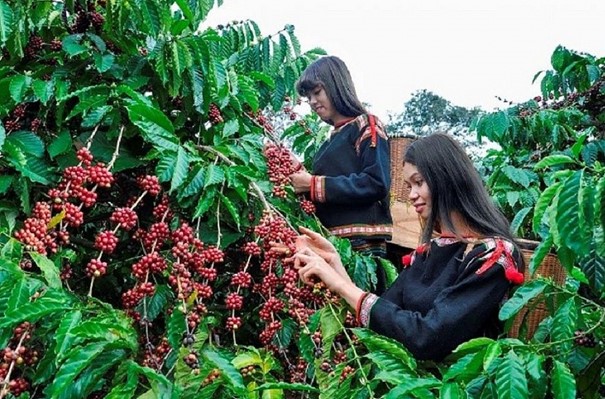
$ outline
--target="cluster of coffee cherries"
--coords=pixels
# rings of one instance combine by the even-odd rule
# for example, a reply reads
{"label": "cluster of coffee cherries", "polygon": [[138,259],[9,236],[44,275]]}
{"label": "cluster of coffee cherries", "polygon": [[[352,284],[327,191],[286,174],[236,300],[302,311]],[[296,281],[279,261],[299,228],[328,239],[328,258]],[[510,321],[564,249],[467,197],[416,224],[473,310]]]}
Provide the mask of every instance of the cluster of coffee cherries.
{"label": "cluster of coffee cherries", "polygon": [[31,35],[29,39],[24,51],[26,57],[31,58],[35,58],[43,47],[44,43],[43,39],[39,36],[35,35]]}
{"label": "cluster of coffee cherries", "polygon": [[264,131],[265,132],[270,134],[274,132],[275,129],[271,122],[269,118],[268,118],[263,114],[261,110],[256,111],[258,112],[253,112],[251,111],[247,112],[248,116],[254,120]]}
{"label": "cluster of coffee cherries", "polygon": [[[105,19],[101,13],[97,11],[95,2],[88,2],[88,9],[84,9],[81,5],[77,4],[75,8],[76,12],[74,20],[70,27],[70,31],[73,33],[84,33],[92,26],[97,32],[101,30]],[[99,6],[104,7],[103,2],[97,2]]]}
{"label": "cluster of coffee cherries", "polygon": [[40,119],[36,117],[32,118],[27,116],[28,112],[28,107],[29,103],[18,103],[15,107],[11,113],[3,122],[4,127],[7,133],[10,133],[21,129],[28,124],[24,122],[30,118],[29,129],[34,132],[38,131],[42,123]]}
{"label": "cluster of coffee cherries", "polygon": [[316,209],[315,204],[311,201],[303,197],[303,198],[300,199],[300,204],[301,208],[306,214],[311,215],[315,213]]}
{"label": "cluster of coffee cherries", "polygon": [[14,329],[13,334],[8,346],[0,351],[0,380],[1,388],[0,397],[5,397],[9,393],[14,396],[18,396],[27,391],[30,386],[29,382],[21,375],[15,377],[15,374],[21,374],[21,367],[31,366],[38,362],[39,356],[37,351],[27,346],[27,342],[31,340],[31,333],[33,326],[28,322],[23,322]]}
{"label": "cluster of coffee cherries", "polygon": [[[255,285],[253,291],[261,294],[265,302],[261,306],[259,313],[260,319],[265,322],[265,327],[259,336],[260,342],[270,348],[276,334],[282,327],[280,319],[287,315],[304,327],[308,321],[310,316],[324,303],[324,292],[314,292],[312,287],[302,284],[290,258],[294,251],[297,234],[282,217],[269,213],[265,213],[254,230],[262,249],[262,255],[260,267],[262,274],[262,281]],[[272,250],[276,242],[286,250],[278,251]]]}
{"label": "cluster of coffee cherries", "polygon": [[592,334],[587,333],[581,330],[576,330],[574,333],[574,340],[577,345],[580,346],[591,348],[595,347],[597,342],[596,341],[594,335]]}
{"label": "cluster of coffee cherries", "polygon": [[306,378],[307,371],[309,364],[302,358],[298,358],[295,363],[291,363],[288,368],[289,379],[291,383],[304,383]]}
{"label": "cluster of coffee cherries", "polygon": [[110,188],[115,178],[103,163],[92,164],[93,156],[87,148],[82,148],[76,152],[80,163],[75,166],[71,166],[64,169],[62,178],[57,186],[48,190],[48,201],[44,202],[40,201],[35,204],[30,217],[25,220],[23,227],[15,232],[14,237],[23,243],[27,251],[35,251],[42,254],[55,253],[59,246],[69,243],[68,227],[77,228],[84,222],[84,214],[81,208],[90,208],[97,202],[97,188]]}
{"label": "cluster of coffee cherries", "polygon": [[221,112],[217,105],[213,103],[212,102],[209,106],[208,114],[208,118],[210,122],[214,125],[220,124],[220,123],[224,122]]}
{"label": "cluster of coffee cherries", "polygon": [[296,171],[292,161],[292,153],[286,148],[284,146],[271,143],[266,146],[264,153],[266,159],[268,171],[269,180],[273,185],[273,193],[276,197],[285,198],[287,194],[285,188],[286,186],[290,184],[290,175]]}

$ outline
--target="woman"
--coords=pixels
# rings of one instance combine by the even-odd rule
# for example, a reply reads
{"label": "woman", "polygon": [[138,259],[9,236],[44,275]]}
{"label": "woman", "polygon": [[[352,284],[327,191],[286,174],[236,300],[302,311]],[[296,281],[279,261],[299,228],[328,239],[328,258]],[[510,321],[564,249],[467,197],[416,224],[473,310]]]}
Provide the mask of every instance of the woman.
{"label": "woman", "polygon": [[441,360],[460,344],[472,338],[483,336],[496,337],[502,330],[497,316],[500,304],[505,300],[512,283],[522,283],[523,260],[510,232],[508,222],[492,202],[470,160],[461,147],[446,134],[434,134],[417,140],[410,145],[404,157],[403,178],[410,188],[409,198],[416,211],[425,222],[421,245],[410,255],[403,258],[404,268],[392,286],[380,297],[363,291],[355,286],[347,274],[334,247],[317,233],[304,229],[297,252],[293,257],[303,281],[310,284],[320,278],[330,290],[345,299],[350,306],[356,310],[358,321],[376,332],[395,339],[403,343],[417,359]]}
{"label": "woman", "polygon": [[[390,155],[389,144],[382,124],[375,116],[368,113],[357,97],[350,73],[344,62],[335,56],[327,56],[318,59],[305,70],[297,83],[297,90],[300,95],[307,98],[311,108],[325,122],[333,126],[330,137],[319,149],[313,160],[311,174],[303,169],[289,176],[296,193],[306,193],[316,206],[316,214],[321,223],[333,234],[350,240],[353,248],[366,254],[386,257],[386,241],[392,238],[392,220],[390,212]],[[379,267],[379,286],[376,291],[384,292],[384,278]]]}

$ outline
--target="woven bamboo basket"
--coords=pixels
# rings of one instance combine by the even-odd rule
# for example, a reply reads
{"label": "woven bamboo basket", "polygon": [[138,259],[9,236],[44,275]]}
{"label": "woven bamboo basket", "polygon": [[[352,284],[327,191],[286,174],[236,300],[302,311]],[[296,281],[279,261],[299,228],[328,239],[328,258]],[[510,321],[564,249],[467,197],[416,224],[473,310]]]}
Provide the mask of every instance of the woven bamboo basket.
{"label": "woven bamboo basket", "polygon": [[[549,315],[547,307],[543,297],[538,296],[519,312],[515,318],[507,335],[513,338],[522,338],[531,339],[541,321]],[[541,276],[552,279],[557,285],[563,285],[566,277],[566,272],[560,263],[556,255],[552,254],[548,254],[543,260],[532,277],[529,272],[529,263],[533,254],[533,250],[529,249],[521,249],[526,263],[525,274],[525,281],[527,282],[536,277]],[[523,325],[525,325],[524,337],[519,336]],[[521,245],[527,244],[522,241]]]}

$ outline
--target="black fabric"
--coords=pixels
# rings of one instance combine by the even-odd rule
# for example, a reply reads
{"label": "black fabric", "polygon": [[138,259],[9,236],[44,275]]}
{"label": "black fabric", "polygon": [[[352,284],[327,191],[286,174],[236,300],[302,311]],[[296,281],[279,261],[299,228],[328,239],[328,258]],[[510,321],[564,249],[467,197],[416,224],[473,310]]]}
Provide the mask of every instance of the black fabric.
{"label": "black fabric", "polygon": [[[325,202],[316,202],[316,214],[323,225],[332,230],[344,226],[357,226],[368,227],[388,225],[392,229],[392,220],[390,210],[390,153],[388,140],[378,133],[376,147],[371,147],[371,137],[358,142],[359,137],[368,129],[367,116],[363,115],[339,129],[320,148],[313,161],[312,175],[325,176]],[[392,236],[391,232],[380,234],[368,234],[358,233],[347,235],[346,238],[370,238],[390,240]],[[382,125],[377,121],[376,129],[382,130]]]}
{"label": "black fabric", "polygon": [[440,246],[433,240],[427,253],[417,255],[412,264],[402,271],[392,286],[380,297],[371,310],[369,327],[376,332],[399,341],[406,346],[417,359],[441,360],[460,344],[473,338],[482,336],[495,337],[502,332],[502,325],[498,319],[499,307],[511,285],[505,277],[503,266],[497,263],[481,274],[474,273],[485,263],[476,256],[485,253],[486,247],[484,243],[477,244],[465,257],[466,243],[455,242]]}

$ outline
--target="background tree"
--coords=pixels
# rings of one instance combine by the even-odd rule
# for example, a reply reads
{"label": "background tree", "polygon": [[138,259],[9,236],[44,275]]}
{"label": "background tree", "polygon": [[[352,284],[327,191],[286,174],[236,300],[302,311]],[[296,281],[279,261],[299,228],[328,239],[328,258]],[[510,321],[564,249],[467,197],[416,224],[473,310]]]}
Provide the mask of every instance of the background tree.
{"label": "background tree", "polygon": [[409,134],[421,136],[433,133],[437,131],[446,131],[456,137],[473,157],[482,152],[481,147],[474,135],[469,132],[469,127],[473,119],[482,114],[482,110],[477,107],[471,109],[455,105],[444,98],[430,91],[425,89],[414,92],[412,96],[404,105],[403,111],[396,113],[390,113],[388,117],[387,129],[391,135],[402,135]]}

